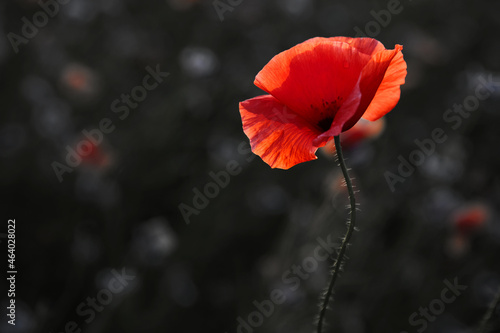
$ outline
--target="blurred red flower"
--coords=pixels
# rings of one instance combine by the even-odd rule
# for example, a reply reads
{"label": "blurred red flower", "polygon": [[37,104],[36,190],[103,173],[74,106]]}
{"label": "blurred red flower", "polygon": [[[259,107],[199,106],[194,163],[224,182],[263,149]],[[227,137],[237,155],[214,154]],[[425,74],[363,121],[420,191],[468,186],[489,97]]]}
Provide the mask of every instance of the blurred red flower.
{"label": "blurred red flower", "polygon": [[99,92],[100,86],[98,76],[96,72],[89,68],[83,65],[76,63],[71,63],[64,66],[61,76],[60,81],[64,89],[70,93],[78,97],[90,98],[94,97]]}
{"label": "blurred red flower", "polygon": [[112,160],[111,155],[107,150],[100,146],[90,141],[86,141],[87,143],[86,147],[87,147],[85,151],[79,151],[78,153],[81,159],[81,167],[88,167],[97,169],[104,170],[112,164]]}
{"label": "blurred red flower", "polygon": [[[346,131],[342,135],[342,145],[341,143],[343,149],[348,149],[352,148],[356,146],[360,143],[378,137],[384,130],[385,126],[385,122],[384,117],[372,122],[361,118],[352,128]],[[325,154],[331,155],[336,153],[336,148],[334,142],[334,140],[330,140],[322,149]]]}
{"label": "blurred red flower", "polygon": [[467,204],[454,211],[450,219],[451,225],[453,229],[447,244],[447,249],[450,255],[458,258],[468,252],[470,245],[470,241],[473,235],[485,227],[490,218],[491,212],[489,206],[481,202]]}
{"label": "blurred red flower", "polygon": [[404,84],[406,75],[406,65],[401,51],[403,46],[397,45],[394,50],[386,50],[384,46],[375,39],[342,37],[322,38],[317,37],[303,42],[275,56],[256,76],[254,84],[271,95],[260,96],[241,102],[239,106],[244,131],[250,140],[252,151],[273,168],[287,169],[299,163],[316,159],[315,151],[334,137],[354,126],[361,117],[371,121],[377,120],[393,109],[400,97],[400,85]]}
{"label": "blurred red flower", "polygon": [[457,233],[464,235],[468,235],[484,227],[489,218],[490,213],[489,208],[485,205],[481,203],[477,203],[475,204],[470,204],[458,210],[453,214],[452,219],[452,223]]}

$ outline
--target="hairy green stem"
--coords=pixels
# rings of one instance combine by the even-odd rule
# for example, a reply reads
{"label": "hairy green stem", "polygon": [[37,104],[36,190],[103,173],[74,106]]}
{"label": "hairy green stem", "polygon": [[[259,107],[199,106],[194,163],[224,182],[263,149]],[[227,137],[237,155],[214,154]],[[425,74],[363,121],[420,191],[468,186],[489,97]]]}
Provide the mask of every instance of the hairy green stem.
{"label": "hairy green stem", "polygon": [[343,240],[336,260],[331,269],[331,279],[320,310],[317,329],[317,333],[322,333],[323,323],[324,325],[324,319],[333,290],[336,281],[342,266],[343,259],[347,249],[347,246],[355,228],[356,206],[354,192],[353,188],[344,159],[339,136],[335,136],[334,141],[340,166],[345,179],[349,195],[350,203],[350,218],[347,223],[347,230]]}
{"label": "hairy green stem", "polygon": [[487,332],[488,324],[495,310],[499,304],[500,302],[500,286],[494,298],[490,304],[487,311],[484,315],[480,323],[478,328],[477,333],[485,333]]}

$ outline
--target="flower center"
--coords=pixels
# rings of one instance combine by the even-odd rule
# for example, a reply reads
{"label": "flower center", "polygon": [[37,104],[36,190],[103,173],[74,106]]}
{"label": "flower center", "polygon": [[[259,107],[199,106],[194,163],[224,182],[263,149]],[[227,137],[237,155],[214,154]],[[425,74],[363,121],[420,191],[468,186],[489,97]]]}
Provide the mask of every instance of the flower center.
{"label": "flower center", "polygon": [[329,117],[325,118],[320,121],[319,121],[317,125],[325,132],[330,129],[331,126],[333,122],[334,117]]}

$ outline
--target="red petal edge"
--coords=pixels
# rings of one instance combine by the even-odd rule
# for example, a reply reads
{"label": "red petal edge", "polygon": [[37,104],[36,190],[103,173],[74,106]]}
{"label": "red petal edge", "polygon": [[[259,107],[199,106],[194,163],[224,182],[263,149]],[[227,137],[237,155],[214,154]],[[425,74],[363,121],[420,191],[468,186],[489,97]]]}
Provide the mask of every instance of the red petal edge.
{"label": "red petal edge", "polygon": [[363,116],[363,118],[372,121],[374,121],[382,117],[393,109],[400,99],[400,86],[404,84],[407,73],[407,65],[403,58],[402,49],[402,45],[396,45],[395,50],[397,50],[397,54],[392,59],[386,71],[383,79],[376,93]]}
{"label": "red petal edge", "polygon": [[263,161],[273,168],[288,169],[297,164],[312,160],[317,159],[315,153],[317,149],[312,143],[320,133],[315,127],[310,125],[307,121],[284,105],[271,95],[263,95],[241,102],[239,106],[244,132],[250,140],[252,151],[263,159]]}

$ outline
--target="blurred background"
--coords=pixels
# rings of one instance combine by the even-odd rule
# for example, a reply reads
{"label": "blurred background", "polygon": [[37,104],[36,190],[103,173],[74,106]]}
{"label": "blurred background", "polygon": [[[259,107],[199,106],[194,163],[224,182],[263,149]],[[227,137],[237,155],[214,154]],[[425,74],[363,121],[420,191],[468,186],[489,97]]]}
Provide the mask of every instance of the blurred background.
{"label": "blurred background", "polygon": [[[253,84],[254,76],[276,54],[314,36],[368,36],[378,39],[388,48],[402,44],[409,71],[398,106],[379,123],[361,125],[342,135],[360,210],[345,269],[336,286],[324,332],[473,332],[500,285],[500,177],[500,130],[500,1],[360,1],[350,2],[311,0],[175,0],[149,1],[119,0],[7,0],[0,3],[0,101],[0,152],[2,277],[7,270],[7,220],[16,219],[16,326],[7,324],[8,284],[2,281],[0,332],[313,332],[320,294],[327,283],[328,269],[335,257],[331,244],[338,244],[345,231],[347,193],[331,147],[317,152],[318,160],[301,164],[287,171],[274,170],[251,153],[241,125],[237,102],[262,94]],[[402,177],[397,169],[418,147],[414,141],[429,139],[438,127],[448,138],[423,157],[413,172]],[[489,332],[500,332],[499,309],[495,310]],[[402,178],[391,187],[386,179],[389,172]],[[463,106],[462,113],[453,111],[454,105]]]}

